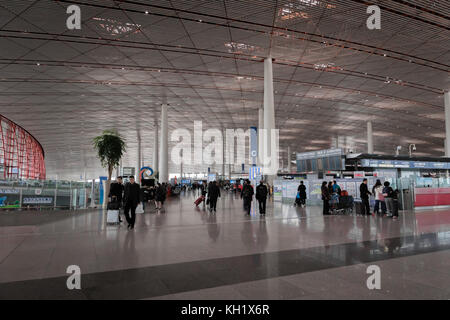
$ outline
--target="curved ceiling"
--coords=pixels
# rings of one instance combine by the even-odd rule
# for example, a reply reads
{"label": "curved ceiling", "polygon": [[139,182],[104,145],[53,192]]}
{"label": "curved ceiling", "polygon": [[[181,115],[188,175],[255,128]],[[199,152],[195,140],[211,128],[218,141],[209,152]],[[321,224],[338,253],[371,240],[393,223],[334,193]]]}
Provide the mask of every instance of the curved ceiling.
{"label": "curved ceiling", "polygon": [[[103,129],[117,127],[128,143],[128,151],[123,165],[135,166],[138,134],[142,137],[144,163],[152,163],[154,121],[159,119],[160,103],[169,102],[169,128],[193,128],[193,120],[203,120],[203,128],[247,128],[258,124],[258,109],[263,103],[263,59],[271,54],[273,58],[276,124],[280,130],[281,156],[286,159],[287,145],[294,151],[306,151],[330,147],[336,144],[362,153],[366,148],[366,120],[373,121],[375,152],[392,154],[396,145],[416,144],[418,155],[442,156],[445,133],[443,92],[450,89],[450,4],[446,1],[387,0],[381,1],[349,0],[299,0],[285,1],[251,0],[241,1],[229,0],[87,1],[0,1],[0,112],[28,130],[44,145],[48,175],[77,179],[85,170],[88,177],[103,174],[89,141]],[[66,8],[72,4],[79,4],[82,16],[82,30],[66,29]],[[381,7],[381,30],[368,30],[366,8],[371,3]],[[206,168],[184,167],[185,172],[201,171]],[[171,164],[169,170],[177,173],[180,169]]]}

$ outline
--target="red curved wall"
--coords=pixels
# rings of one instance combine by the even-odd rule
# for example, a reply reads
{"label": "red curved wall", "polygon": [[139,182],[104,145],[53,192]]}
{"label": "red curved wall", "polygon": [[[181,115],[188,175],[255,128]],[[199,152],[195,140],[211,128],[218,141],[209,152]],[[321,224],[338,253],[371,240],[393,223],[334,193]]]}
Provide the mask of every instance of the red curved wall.
{"label": "red curved wall", "polygon": [[25,179],[45,179],[46,175],[44,156],[44,151],[40,143],[26,130],[12,121],[0,115],[0,179],[12,179],[16,178]]}

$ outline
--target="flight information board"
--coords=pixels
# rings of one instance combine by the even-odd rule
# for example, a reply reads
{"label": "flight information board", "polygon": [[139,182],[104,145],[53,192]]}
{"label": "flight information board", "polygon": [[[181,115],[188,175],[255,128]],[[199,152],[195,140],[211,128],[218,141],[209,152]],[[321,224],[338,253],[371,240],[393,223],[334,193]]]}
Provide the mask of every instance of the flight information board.
{"label": "flight information board", "polygon": [[330,149],[326,150],[321,150],[313,152],[299,153],[297,155],[297,172],[311,172],[326,171],[341,170],[345,170],[345,162],[342,149]]}

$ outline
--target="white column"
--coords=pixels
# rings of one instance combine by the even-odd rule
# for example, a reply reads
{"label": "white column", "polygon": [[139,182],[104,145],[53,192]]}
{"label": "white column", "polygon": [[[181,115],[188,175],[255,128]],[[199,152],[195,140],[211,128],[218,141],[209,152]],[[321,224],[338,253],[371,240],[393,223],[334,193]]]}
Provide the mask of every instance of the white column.
{"label": "white column", "polygon": [[290,146],[288,146],[287,153],[288,153],[287,160],[288,161],[287,168],[288,172],[291,173],[291,151]]}
{"label": "white column", "polygon": [[158,127],[156,119],[155,121],[154,128],[154,132],[153,151],[153,159],[152,168],[155,172],[159,170],[159,165],[158,142]]}
{"label": "white column", "polygon": [[183,163],[181,160],[180,167],[180,182],[179,182],[181,185],[181,180],[183,176]]}
{"label": "white column", "polygon": [[373,145],[373,137],[372,122],[370,121],[368,122],[367,123],[367,149],[369,154],[373,154],[374,150]]}
{"label": "white column", "polygon": [[446,131],[445,148],[445,154],[447,157],[450,156],[450,91],[448,91],[444,93],[445,113],[445,127]]}
{"label": "white column", "polygon": [[448,157],[448,152],[447,143],[447,139],[444,139],[444,147],[445,157]]}
{"label": "white column", "polygon": [[259,118],[258,119],[258,165],[261,166],[262,166],[262,162],[261,162],[259,157],[263,154],[263,141],[264,140],[260,139],[259,133],[264,127],[264,110],[263,108],[259,108],[258,113]]}
{"label": "white column", "polygon": [[159,182],[168,182],[168,126],[167,105],[163,104],[161,108],[161,135],[160,139],[159,162]]}
{"label": "white column", "polygon": [[135,180],[138,182],[136,183],[140,183],[140,179],[141,179],[140,175],[141,163],[141,140],[140,133],[138,133],[137,140],[138,144],[137,149],[137,166],[135,174]]}
{"label": "white column", "polygon": [[226,175],[225,170],[225,166],[226,154],[225,156],[226,150],[226,130],[227,129],[223,128],[222,133],[222,153],[223,151],[222,158],[222,170],[223,180],[225,180]]}
{"label": "white column", "polygon": [[[268,137],[267,142],[263,147],[264,149],[264,153],[273,158],[274,160],[274,155],[271,149],[271,130],[276,128],[275,127],[274,98],[273,81],[272,57],[270,56],[264,60],[264,128],[267,132]],[[274,176],[267,176],[268,181],[272,186],[273,182]]]}

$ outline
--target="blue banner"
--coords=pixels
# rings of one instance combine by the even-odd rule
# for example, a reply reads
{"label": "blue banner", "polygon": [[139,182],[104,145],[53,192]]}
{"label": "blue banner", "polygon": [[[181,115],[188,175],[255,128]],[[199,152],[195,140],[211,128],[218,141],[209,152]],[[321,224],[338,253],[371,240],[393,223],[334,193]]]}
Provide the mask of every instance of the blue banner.
{"label": "blue banner", "polygon": [[100,176],[99,179],[100,180],[99,187],[99,194],[100,192],[99,198],[99,202],[101,206],[103,203],[104,196],[104,192],[103,181],[106,181],[107,179],[107,177],[105,176]]}

